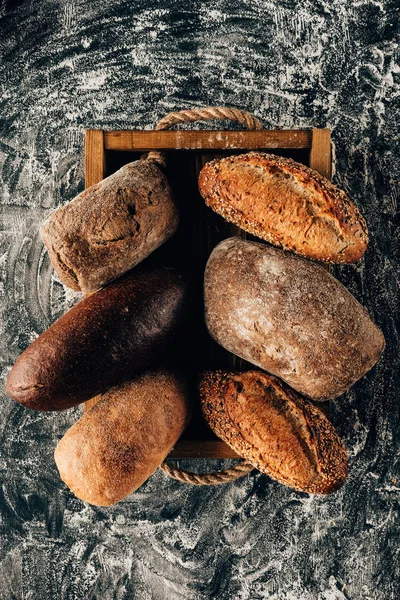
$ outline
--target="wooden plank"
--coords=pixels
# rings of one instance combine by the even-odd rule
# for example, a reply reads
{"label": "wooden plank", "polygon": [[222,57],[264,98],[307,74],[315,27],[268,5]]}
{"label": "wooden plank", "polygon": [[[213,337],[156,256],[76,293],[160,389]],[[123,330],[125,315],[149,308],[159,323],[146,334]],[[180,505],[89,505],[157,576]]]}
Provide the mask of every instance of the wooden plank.
{"label": "wooden plank", "polygon": [[84,403],[84,412],[86,412],[92,408],[100,399],[101,397],[101,395],[100,395],[92,398]]}
{"label": "wooden plank", "polygon": [[114,131],[104,132],[105,150],[145,152],[152,149],[165,150],[214,150],[218,149],[231,150],[240,149],[244,150],[259,149],[307,149],[311,148],[312,135],[311,131],[301,130],[290,131],[286,130],[228,131],[136,131]]}
{"label": "wooden plank", "polygon": [[325,177],[329,179],[331,178],[331,137],[329,129],[312,129],[312,143],[310,153],[310,167],[318,172]]}
{"label": "wooden plank", "polygon": [[190,459],[195,458],[241,458],[226,444],[219,440],[201,440],[195,441],[183,440],[178,442],[168,456],[170,458]]}
{"label": "wooden plank", "polygon": [[[101,130],[87,130],[85,133],[85,188],[92,186],[104,179],[106,170],[104,140],[104,132]],[[101,397],[97,396],[84,403],[84,410],[85,412],[94,406]]]}
{"label": "wooden plank", "polygon": [[[331,133],[329,129],[312,129],[312,146],[310,152],[310,167],[315,170],[328,179],[331,179]],[[328,272],[332,272],[332,267],[328,264],[322,263],[322,267],[326,269]],[[330,403],[327,403],[328,408]],[[329,415],[329,408],[327,410]]]}
{"label": "wooden plank", "polygon": [[85,133],[85,189],[101,181],[105,176],[105,159],[104,132],[101,130],[87,130]]}

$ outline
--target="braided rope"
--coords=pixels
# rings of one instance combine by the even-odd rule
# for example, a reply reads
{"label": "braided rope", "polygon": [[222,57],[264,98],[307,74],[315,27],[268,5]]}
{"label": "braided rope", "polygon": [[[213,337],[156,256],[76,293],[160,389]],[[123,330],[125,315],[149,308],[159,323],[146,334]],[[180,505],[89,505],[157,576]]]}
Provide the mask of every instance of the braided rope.
{"label": "braided rope", "polygon": [[[219,107],[209,107],[198,109],[183,110],[178,112],[170,112],[157,123],[155,130],[166,130],[176,125],[187,122],[191,122],[222,119],[227,119],[238,122],[250,130],[259,130],[263,128],[262,122],[249,112],[234,108],[221,106]],[[166,167],[166,154],[158,151],[150,151],[146,158],[149,161],[154,162],[162,166]]]}
{"label": "braided rope", "polygon": [[195,485],[217,485],[224,484],[244,476],[254,469],[253,465],[244,459],[237,466],[217,472],[205,473],[198,474],[173,467],[165,461],[160,465],[160,469],[169,476],[183,483]]}
{"label": "braided rope", "polygon": [[227,119],[241,123],[245,127],[250,130],[259,130],[263,128],[261,121],[247,111],[222,106],[220,107],[208,107],[200,109],[183,110],[178,112],[172,112],[168,114],[159,121],[154,129],[159,130],[163,130],[168,129],[177,124],[205,120]]}
{"label": "braided rope", "polygon": [[[169,113],[158,122],[155,128],[157,130],[165,130],[185,122],[193,122],[205,120],[227,119],[238,122],[250,130],[259,130],[263,128],[262,122],[249,112],[229,107],[220,106],[218,107],[209,107],[198,109],[185,110]],[[253,465],[244,459],[237,466],[223,470],[219,472],[203,473],[198,474],[173,467],[165,461],[160,465],[160,469],[169,476],[181,482],[196,485],[218,485],[227,483],[245,475],[254,469]],[[147,155],[146,159],[162,166],[166,166],[166,154],[162,152],[152,151]]]}

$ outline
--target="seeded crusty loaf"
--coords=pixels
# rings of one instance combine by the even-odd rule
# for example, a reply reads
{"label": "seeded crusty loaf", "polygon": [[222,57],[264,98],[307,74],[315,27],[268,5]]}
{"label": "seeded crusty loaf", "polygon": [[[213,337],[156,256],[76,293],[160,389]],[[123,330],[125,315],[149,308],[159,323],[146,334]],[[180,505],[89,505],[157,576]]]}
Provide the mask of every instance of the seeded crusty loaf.
{"label": "seeded crusty loaf", "polygon": [[178,223],[178,212],[168,180],[156,164],[143,160],[139,160],[128,164],[107,178],[85,190],[73,200],[52,213],[42,225],[40,229],[41,236],[48,250],[51,261],[58,275],[67,286],[75,290],[87,292],[95,290],[129,270],[136,265],[167,240],[176,230]]}
{"label": "seeded crusty loaf", "polygon": [[348,472],[347,457],[343,444],[332,425],[319,409],[282,384],[278,380],[259,371],[252,371],[240,373],[221,371],[204,373],[200,381],[200,396],[203,413],[212,430],[241,456],[250,461],[257,469],[283,484],[298,490],[315,494],[326,494],[335,490],[343,484]]}
{"label": "seeded crusty loaf", "polygon": [[279,377],[300,393],[315,400],[326,400],[341,395],[376,363],[384,346],[384,338],[365,310],[342,284],[333,277],[321,266],[293,254],[265,244],[248,241],[235,237],[224,240],[212,252],[206,267],[204,285],[206,323],[211,336],[227,350]]}
{"label": "seeded crusty loaf", "polygon": [[76,496],[92,504],[100,506],[109,506],[119,501],[142,485],[163,461],[177,441],[187,424],[190,416],[190,404],[186,388],[181,378],[169,372],[159,371],[145,374],[136,380],[125,383],[106,392],[96,405],[83,416],[62,438],[55,451],[55,460],[62,478]]}
{"label": "seeded crusty loaf", "polygon": [[33,342],[19,357],[8,376],[6,390],[10,397],[29,408],[40,410],[61,410],[77,405],[142,372],[154,363],[172,342],[186,310],[188,301],[188,282],[174,269],[163,268],[143,273],[133,271],[83,300],[76,305]]}
{"label": "seeded crusty loaf", "polygon": [[335,263],[346,263],[358,260],[365,252],[368,242],[367,225],[355,206],[345,193],[315,171],[290,159],[268,154],[251,152],[246,154],[213,160],[204,166],[199,177],[199,189],[207,205],[228,221],[269,242],[310,258]]}

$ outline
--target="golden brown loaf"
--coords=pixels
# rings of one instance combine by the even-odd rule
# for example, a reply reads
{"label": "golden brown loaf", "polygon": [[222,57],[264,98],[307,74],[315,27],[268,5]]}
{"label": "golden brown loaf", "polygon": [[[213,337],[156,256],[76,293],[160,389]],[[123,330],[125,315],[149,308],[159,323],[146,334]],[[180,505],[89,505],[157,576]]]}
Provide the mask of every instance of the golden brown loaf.
{"label": "golden brown loaf", "polygon": [[94,505],[109,506],[119,501],[143,484],[164,460],[180,436],[187,424],[190,416],[190,405],[185,385],[180,378],[170,372],[158,371],[143,375],[138,379],[113,388],[103,395],[100,401],[79,420],[61,439],[55,451],[55,460],[62,479],[77,497]]}
{"label": "golden brown loaf", "polygon": [[368,235],[365,221],[346,194],[317,172],[288,158],[262,153],[250,153],[213,160],[205,165],[199,176],[199,189],[207,205],[228,221],[237,225],[246,231],[269,242],[313,259],[335,263],[353,262],[361,258],[368,244]]}
{"label": "golden brown loaf", "polygon": [[329,274],[324,267],[285,251],[262,243],[251,242],[235,237],[224,240],[212,252],[206,267],[204,285],[206,323],[211,336],[227,350],[279,377],[300,393],[315,400],[334,398],[342,394],[377,362],[384,346],[383,334],[371,320],[367,312],[341,283]]}
{"label": "golden brown loaf", "polygon": [[72,201],[52,213],[39,229],[55,270],[63,282],[72,289],[87,292],[96,290],[110,281],[115,279],[136,265],[167,240],[176,230],[178,223],[178,210],[173,198],[171,189],[165,176],[156,165],[145,160],[138,160],[124,166],[119,170],[99,183],[85,190]]}
{"label": "golden brown loaf", "polygon": [[257,469],[283,484],[298,490],[315,494],[328,494],[342,485],[347,475],[348,467],[345,449],[333,426],[318,408],[281,384],[278,380],[259,371],[252,371],[240,373],[221,371],[204,373],[200,382],[200,396],[203,413],[212,430],[241,456],[250,461]]}

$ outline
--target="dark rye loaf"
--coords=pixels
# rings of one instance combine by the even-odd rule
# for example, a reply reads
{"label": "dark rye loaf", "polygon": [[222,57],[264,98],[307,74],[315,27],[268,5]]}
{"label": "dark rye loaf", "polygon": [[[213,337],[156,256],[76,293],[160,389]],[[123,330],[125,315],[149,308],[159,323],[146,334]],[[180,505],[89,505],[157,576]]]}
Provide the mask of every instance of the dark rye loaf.
{"label": "dark rye loaf", "polygon": [[199,189],[207,205],[228,221],[269,242],[313,259],[335,263],[346,263],[358,260],[365,252],[368,242],[368,234],[365,221],[353,203],[345,193],[315,171],[290,159],[263,153],[252,152],[214,160],[204,166],[199,177]]}
{"label": "dark rye loaf", "polygon": [[187,282],[176,270],[164,268],[144,273],[132,272],[81,301],[34,341],[17,360],[8,377],[6,387],[7,394],[22,405],[38,410],[61,410],[77,405],[142,372],[158,359],[172,341],[187,307],[188,295]]}
{"label": "dark rye loaf", "polygon": [[58,275],[67,286],[75,290],[86,292],[94,291],[134,267],[168,239],[175,231],[178,225],[178,210],[173,198],[171,189],[166,177],[155,164],[143,159],[127,164],[110,176],[85,190],[74,199],[51,214],[41,226],[40,233],[49,253],[51,261]]}
{"label": "dark rye loaf", "polygon": [[341,395],[376,363],[384,347],[384,338],[365,310],[342,284],[333,277],[321,266],[287,252],[264,244],[246,241],[236,237],[224,240],[212,252],[206,267],[204,285],[206,322],[210,335],[226,349],[286,381],[291,387],[314,400],[321,401]]}
{"label": "dark rye loaf", "polygon": [[315,494],[328,494],[342,485],[347,475],[348,467],[345,449],[333,426],[319,409],[282,384],[277,379],[259,371],[252,371],[240,373],[221,371],[204,373],[200,381],[200,396],[203,413],[212,430],[240,455],[252,463],[257,469],[283,484],[298,490]]}
{"label": "dark rye loaf", "polygon": [[77,497],[94,505],[109,506],[119,501],[142,485],[165,459],[185,428],[190,417],[191,407],[185,383],[180,377],[170,372],[163,370],[144,374],[137,379],[113,388],[103,395],[96,405],[83,416],[61,439],[55,451],[55,460],[62,479]]}

